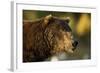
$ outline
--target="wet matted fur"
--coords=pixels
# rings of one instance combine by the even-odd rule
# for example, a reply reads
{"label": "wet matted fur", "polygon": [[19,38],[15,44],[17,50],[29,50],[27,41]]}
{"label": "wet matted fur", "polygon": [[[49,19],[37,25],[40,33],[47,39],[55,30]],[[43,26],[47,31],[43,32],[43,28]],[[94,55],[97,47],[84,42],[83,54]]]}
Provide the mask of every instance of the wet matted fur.
{"label": "wet matted fur", "polygon": [[24,21],[23,24],[23,62],[34,62],[43,61],[49,57],[51,57],[53,55],[64,51],[65,52],[70,52],[72,53],[74,49],[75,48],[76,48],[77,43],[73,45],[73,41],[74,42],[72,37],[71,30],[71,29],[68,24],[69,22],[69,18],[63,19],[61,19],[57,17],[51,16],[53,15],[49,15],[47,16],[35,21]]}

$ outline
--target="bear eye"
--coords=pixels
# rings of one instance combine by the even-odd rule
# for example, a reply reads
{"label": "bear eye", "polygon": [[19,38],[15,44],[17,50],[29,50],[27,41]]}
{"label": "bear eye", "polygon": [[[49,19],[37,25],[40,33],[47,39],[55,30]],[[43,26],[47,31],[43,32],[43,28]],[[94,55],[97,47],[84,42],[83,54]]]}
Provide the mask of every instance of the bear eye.
{"label": "bear eye", "polygon": [[60,21],[60,24],[65,30],[70,32],[71,31],[72,31],[70,27],[69,28],[69,24],[63,21]]}

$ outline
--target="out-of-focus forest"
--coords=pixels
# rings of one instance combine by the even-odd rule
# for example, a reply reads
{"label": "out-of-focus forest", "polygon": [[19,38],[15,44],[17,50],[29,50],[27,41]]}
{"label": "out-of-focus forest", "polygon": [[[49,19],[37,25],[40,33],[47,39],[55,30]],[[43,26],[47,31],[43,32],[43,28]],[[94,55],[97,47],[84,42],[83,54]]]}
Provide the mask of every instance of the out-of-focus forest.
{"label": "out-of-focus forest", "polygon": [[73,33],[75,40],[79,41],[78,42],[78,45],[76,50],[75,50],[73,54],[67,53],[68,54],[64,53],[62,54],[58,57],[60,61],[61,60],[66,60],[64,59],[71,60],[78,60],[91,59],[91,14],[89,13],[83,13],[69,12],[60,12],[46,11],[41,11],[27,10],[23,10],[23,20],[31,20],[35,21],[37,19],[45,16],[51,14],[54,16],[61,18],[71,17],[70,18],[70,23],[69,23],[71,28],[72,28]]}

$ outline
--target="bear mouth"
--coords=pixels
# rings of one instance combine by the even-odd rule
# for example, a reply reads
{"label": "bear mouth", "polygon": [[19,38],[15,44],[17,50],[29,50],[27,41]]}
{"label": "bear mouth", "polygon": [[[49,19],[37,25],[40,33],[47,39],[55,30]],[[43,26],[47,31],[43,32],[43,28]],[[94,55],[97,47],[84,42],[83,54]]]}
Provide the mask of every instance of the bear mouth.
{"label": "bear mouth", "polygon": [[72,53],[75,52],[71,49],[68,50],[69,53]]}
{"label": "bear mouth", "polygon": [[75,47],[71,50],[75,51],[76,49],[76,47]]}
{"label": "bear mouth", "polygon": [[67,50],[67,52],[72,53],[76,50],[76,47],[72,48],[71,50],[71,48]]}

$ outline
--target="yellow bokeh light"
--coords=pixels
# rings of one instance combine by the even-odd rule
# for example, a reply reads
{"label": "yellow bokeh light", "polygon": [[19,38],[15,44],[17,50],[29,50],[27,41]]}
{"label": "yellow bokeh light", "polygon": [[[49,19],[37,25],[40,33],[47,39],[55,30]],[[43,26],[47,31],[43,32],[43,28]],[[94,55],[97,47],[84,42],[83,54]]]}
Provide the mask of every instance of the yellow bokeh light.
{"label": "yellow bokeh light", "polygon": [[81,14],[81,15],[76,27],[76,31],[79,36],[83,36],[84,35],[88,32],[90,31],[91,23],[91,21],[88,14]]}

